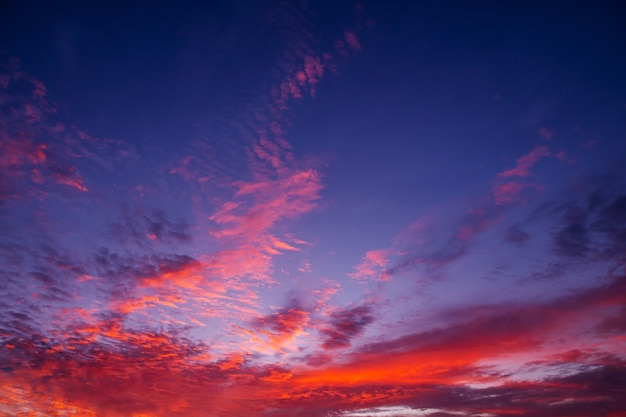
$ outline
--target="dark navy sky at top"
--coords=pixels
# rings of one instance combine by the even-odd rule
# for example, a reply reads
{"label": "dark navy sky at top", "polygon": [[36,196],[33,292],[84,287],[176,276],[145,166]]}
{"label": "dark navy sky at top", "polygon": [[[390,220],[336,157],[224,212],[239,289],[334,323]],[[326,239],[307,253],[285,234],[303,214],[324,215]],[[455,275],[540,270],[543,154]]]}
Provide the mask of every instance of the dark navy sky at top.
{"label": "dark navy sky at top", "polygon": [[[191,114],[200,117],[204,107],[211,108],[219,100],[253,88],[264,75],[258,70],[269,69],[281,32],[260,13],[267,8],[264,2],[171,2],[169,6],[119,3],[115,8],[104,2],[97,7],[91,2],[58,3],[42,2],[7,2],[3,7],[1,46],[6,54],[22,57],[25,68],[44,80],[79,109],[69,109],[81,116],[98,119],[88,110],[110,112],[111,122],[138,123],[137,113],[147,119],[157,116]],[[375,29],[360,33],[366,50],[361,59],[342,69],[345,75],[329,93],[343,94],[342,87],[355,95],[369,94],[387,107],[394,102],[395,117],[404,117],[402,110],[439,98],[442,104],[474,105],[481,95],[506,94],[508,89],[528,95],[557,92],[569,87],[578,89],[579,98],[595,99],[585,93],[624,93],[625,10],[616,2],[485,2],[473,6],[464,2],[392,2],[365,1],[363,15],[376,21]],[[311,1],[311,8],[318,17],[312,20],[312,29],[323,42],[337,39],[342,28],[350,25],[353,2]],[[361,101],[339,96],[338,106],[352,107]],[[172,114],[171,103],[184,107]]]}
{"label": "dark navy sky at top", "polygon": [[[346,27],[356,28],[364,51],[341,65],[339,76],[325,77],[315,99],[296,104],[289,139],[298,155],[325,153],[330,158],[326,195],[339,205],[332,216],[349,221],[356,209],[390,213],[393,225],[379,225],[389,231],[415,219],[415,203],[422,199],[432,203],[459,190],[476,187],[476,192],[500,170],[538,142],[538,128],[544,125],[559,132],[560,146],[579,147],[593,135],[616,142],[623,140],[626,87],[626,14],[618,2],[450,2],[364,1],[363,17],[376,23],[370,30],[354,18],[354,2],[312,1],[311,31],[316,35],[319,51],[328,50]],[[0,19],[0,45],[5,55],[21,57],[24,69],[42,79],[69,119],[94,135],[116,137],[142,145],[176,149],[196,133],[194,124],[209,118],[237,118],[238,106],[257,97],[271,78],[275,54],[290,39],[266,12],[269,2],[172,2],[167,6],[138,3],[113,7],[106,3],[77,2],[71,6],[48,2],[8,2]],[[573,132],[577,124],[588,134]]]}

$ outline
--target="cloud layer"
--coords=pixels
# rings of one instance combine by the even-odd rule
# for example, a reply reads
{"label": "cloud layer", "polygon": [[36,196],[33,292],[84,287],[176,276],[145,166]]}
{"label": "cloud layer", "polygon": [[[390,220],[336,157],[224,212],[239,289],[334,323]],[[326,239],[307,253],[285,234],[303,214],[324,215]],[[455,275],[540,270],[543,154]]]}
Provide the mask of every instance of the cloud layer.
{"label": "cloud layer", "polygon": [[[186,76],[176,85],[190,96],[178,101],[186,113],[174,126],[149,116],[152,103],[131,116],[139,126],[147,119],[156,128],[114,139],[105,136],[102,126],[77,111],[71,95],[47,73],[30,76],[19,59],[2,57],[0,76],[0,414],[17,416],[188,417],[196,416],[305,417],[513,416],[625,417],[626,411],[626,174],[622,164],[610,165],[590,148],[615,149],[583,132],[577,146],[548,111],[520,127],[517,118],[504,128],[533,133],[508,148],[492,145],[473,174],[454,167],[470,158],[448,149],[438,159],[452,179],[432,179],[431,189],[402,190],[402,201],[376,194],[350,160],[371,152],[377,139],[344,137],[350,155],[341,154],[336,136],[311,145],[305,140],[331,121],[340,136],[347,125],[383,126],[390,139],[402,133],[387,127],[400,116],[384,113],[376,121],[350,115],[360,103],[334,105],[333,84],[364,86],[362,68],[385,56],[372,38],[390,40],[360,5],[333,8],[334,21],[311,5],[280,2],[250,6],[240,21],[196,29],[196,15],[176,29],[182,39],[176,69]],[[388,181],[408,155],[393,139],[375,158],[379,166],[367,166],[388,187],[406,187]],[[429,161],[412,155],[410,176],[430,178]],[[81,74],[87,61],[79,41],[68,54],[83,57],[66,68]],[[94,103],[105,121],[114,110],[104,99]],[[475,185],[461,196],[448,190],[471,181]],[[337,155],[308,155],[319,146],[335,149]],[[208,104],[201,96],[208,84],[216,98]],[[349,172],[350,186],[341,186],[341,172]],[[426,137],[419,153],[435,147]],[[229,7],[212,12],[228,17]],[[214,80],[237,80],[221,87]],[[164,139],[173,130],[187,133]],[[317,110],[321,101],[333,110]],[[163,97],[176,97],[163,87]]]}

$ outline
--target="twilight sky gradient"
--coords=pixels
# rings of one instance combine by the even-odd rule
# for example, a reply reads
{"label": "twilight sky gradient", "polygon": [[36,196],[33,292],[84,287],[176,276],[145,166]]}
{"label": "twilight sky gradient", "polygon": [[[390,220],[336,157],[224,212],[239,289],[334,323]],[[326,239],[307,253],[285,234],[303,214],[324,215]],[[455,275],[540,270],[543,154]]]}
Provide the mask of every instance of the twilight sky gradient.
{"label": "twilight sky gradient", "polygon": [[462,2],[229,0],[145,5],[11,1],[0,6],[0,33],[0,416],[204,417],[440,417],[449,416],[626,417],[626,25],[626,12],[617,2]]}

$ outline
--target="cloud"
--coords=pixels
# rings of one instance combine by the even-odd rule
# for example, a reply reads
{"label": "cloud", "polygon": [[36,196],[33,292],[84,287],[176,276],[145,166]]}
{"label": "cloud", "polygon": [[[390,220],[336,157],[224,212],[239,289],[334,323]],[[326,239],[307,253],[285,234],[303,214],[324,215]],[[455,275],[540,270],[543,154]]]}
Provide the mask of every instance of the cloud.
{"label": "cloud", "polygon": [[[0,112],[0,189],[0,199],[8,201],[30,198],[45,198],[51,194],[63,193],[67,197],[64,187],[69,187],[82,192],[88,192],[88,180],[83,173],[95,164],[109,168],[116,159],[128,154],[128,146],[120,146],[120,142],[99,139],[92,136],[75,126],[62,123],[60,112],[56,105],[48,100],[46,86],[39,80],[21,70],[19,60],[9,59],[8,63],[0,62],[2,77],[0,84],[0,96],[2,96],[2,108]],[[114,153],[105,159],[96,156],[98,152],[106,149]]]}
{"label": "cloud", "polygon": [[355,33],[351,31],[346,31],[345,34],[345,38],[346,42],[350,48],[354,51],[361,51],[362,48],[360,43]]}
{"label": "cloud", "polygon": [[170,220],[165,212],[161,210],[144,210],[138,207],[134,209],[124,207],[119,220],[112,222],[109,227],[109,234],[113,240],[126,243],[137,246],[142,247],[156,243],[170,243],[183,244],[191,241],[191,226],[186,222],[182,220],[174,221]]}
{"label": "cloud", "polygon": [[[506,218],[506,211],[516,202],[522,201],[521,195],[524,190],[539,187],[535,184],[524,180],[530,173],[531,168],[541,159],[551,154],[546,146],[539,146],[518,159],[516,168],[496,174],[496,183],[491,192],[491,197],[486,197],[473,204],[458,221],[452,222],[445,218],[446,226],[440,225],[443,220],[433,216],[429,223],[421,222],[417,228],[409,228],[395,238],[396,242],[393,247],[385,250],[386,256],[394,252],[402,255],[392,262],[388,258],[382,272],[377,271],[381,266],[377,264],[382,251],[372,251],[370,256],[377,257],[369,260],[367,255],[362,263],[355,267],[356,271],[349,275],[355,278],[379,276],[383,280],[387,280],[392,276],[409,271],[425,270],[426,274],[432,274],[444,267],[464,258],[475,245],[478,237],[491,229]],[[520,243],[525,238],[523,234],[512,236],[512,229],[505,238],[509,240],[517,238]]]}
{"label": "cloud", "polygon": [[537,146],[529,153],[518,158],[516,166],[514,168],[501,172],[497,175],[496,184],[493,188],[493,198],[496,205],[510,204],[521,201],[521,193],[525,190],[531,188],[538,188],[537,184],[523,180],[531,175],[531,169],[542,159],[552,154],[547,146]]}
{"label": "cloud", "polygon": [[540,160],[547,156],[550,156],[551,154],[547,146],[536,146],[532,151],[525,155],[519,158],[515,167],[509,170],[501,172],[497,175],[500,177],[526,177],[530,175],[530,169]]}
{"label": "cloud", "polygon": [[362,262],[355,267],[355,271],[349,274],[350,277],[357,279],[371,279],[384,281],[390,279],[390,276],[385,273],[384,269],[390,262],[389,256],[391,255],[391,250],[373,250],[366,253]]}
{"label": "cloud", "polygon": [[[623,213],[626,206],[626,195],[623,194],[620,181],[610,185],[606,184],[598,185],[593,179],[590,185],[580,190],[573,196],[552,202],[548,213],[554,225],[551,233],[554,249],[557,254],[572,259],[588,259],[596,261],[623,261],[626,248],[626,217]],[[528,224],[533,224],[531,219]]]}
{"label": "cloud", "polygon": [[509,204],[524,201],[520,196],[523,191],[530,188],[536,188],[536,185],[532,183],[525,183],[512,181],[498,183],[493,190],[494,202],[499,205],[505,204]]}
{"label": "cloud", "polygon": [[366,306],[359,306],[349,309],[338,311],[331,313],[331,319],[327,327],[321,330],[321,333],[324,337],[322,348],[329,350],[344,348],[351,346],[351,340],[362,333],[365,327],[374,321],[374,317],[371,308]]}
{"label": "cloud", "polygon": [[296,251],[297,247],[274,236],[271,231],[279,222],[297,217],[313,209],[322,187],[321,177],[317,171],[310,169],[290,171],[276,179],[261,180],[252,182],[241,182],[234,184],[237,189],[233,199],[222,204],[210,218],[220,228],[212,233],[225,246],[232,246],[232,249],[224,249],[211,255],[209,265],[217,275],[226,278],[232,276],[248,276],[263,280],[269,280],[269,274],[272,263],[272,257],[286,251]]}
{"label": "cloud", "polygon": [[[208,346],[186,339],[180,335],[145,329],[141,331],[125,328],[121,319],[114,316],[88,324],[79,322],[63,330],[63,337],[56,340],[34,333],[28,337],[5,340],[0,356],[5,366],[0,377],[4,392],[12,395],[3,398],[8,409],[67,410],[75,409],[102,414],[200,415],[208,409],[242,413],[241,402],[248,404],[247,415],[292,415],[294,410],[311,417],[332,413],[350,415],[357,413],[391,411],[437,415],[483,414],[501,416],[517,413],[534,416],[589,415],[600,407],[608,413],[624,410],[618,401],[626,367],[622,359],[605,355],[593,339],[582,349],[597,349],[597,355],[572,352],[567,340],[559,342],[559,338],[576,336],[563,330],[580,328],[578,317],[589,317],[596,310],[622,305],[624,301],[626,277],[615,277],[604,285],[543,303],[513,306],[490,306],[449,313],[458,320],[441,328],[363,346],[343,359],[348,361],[339,366],[323,361],[315,362],[316,369],[271,365],[255,365],[240,355],[211,360]],[[514,381],[506,370],[484,365],[481,360],[501,357],[513,361],[509,354],[520,352],[527,359],[534,358],[534,367],[573,363],[583,366],[568,376],[552,376],[526,381]],[[292,334],[304,316],[297,308],[286,307],[260,319],[257,325],[276,334]],[[349,336],[359,332],[372,314],[364,306],[337,312],[331,319],[332,326]],[[51,378],[56,383],[41,397],[34,388]]]}
{"label": "cloud", "polygon": [[337,40],[334,45],[336,51],[340,56],[347,57],[349,54],[348,50],[347,50],[345,42],[341,40]]}
{"label": "cloud", "polygon": [[106,278],[113,282],[118,283],[127,280],[137,283],[142,281],[147,283],[152,279],[172,277],[179,272],[185,271],[199,265],[199,261],[187,255],[181,254],[159,254],[135,256],[115,253],[106,248],[101,248],[94,256],[94,263],[96,275]]}
{"label": "cloud", "polygon": [[291,345],[299,335],[305,334],[305,329],[309,321],[309,313],[300,307],[294,302],[291,306],[280,309],[274,313],[253,320],[252,324],[257,334],[264,336],[267,340],[266,346],[275,351],[282,351],[293,347]]}
{"label": "cloud", "polygon": [[386,407],[380,407],[357,410],[352,411],[340,414],[341,416],[350,417],[409,417],[434,415],[438,416],[453,415],[466,415],[468,414],[451,411],[452,412],[446,412],[445,410],[432,408],[415,408],[403,406],[390,406]]}
{"label": "cloud", "polygon": [[523,245],[531,238],[530,234],[525,231],[518,225],[515,225],[508,227],[505,233],[504,240],[508,243],[519,245]]}
{"label": "cloud", "polygon": [[557,133],[553,130],[546,127],[540,127],[539,132],[539,136],[540,138],[548,141],[553,139],[556,134]]}
{"label": "cloud", "polygon": [[[613,258],[623,257],[626,252],[626,194],[611,196],[605,205],[601,205],[593,222],[593,228],[604,235],[608,239],[610,243],[602,248],[602,257]],[[589,208],[595,209],[597,207],[593,206]],[[599,193],[595,195],[597,197]]]}
{"label": "cloud", "polygon": [[[1,198],[27,206],[19,200],[38,201],[59,197],[61,201],[81,191],[80,203],[62,205],[64,214],[32,204],[33,218],[42,218],[39,224],[26,224],[27,236],[17,226],[10,238],[3,236],[2,253],[2,292],[19,303],[1,301],[0,362],[8,365],[0,371],[1,390],[12,394],[1,406],[22,413],[102,415],[205,415],[208,410],[216,415],[262,415],[281,407],[281,392],[275,385],[290,384],[293,373],[288,364],[258,364],[271,359],[245,351],[246,337],[259,339],[274,354],[288,349],[310,324],[312,312],[294,304],[264,315],[256,300],[263,284],[273,283],[274,257],[299,251],[306,243],[283,230],[285,223],[315,209],[323,188],[321,172],[295,158],[285,137],[291,101],[314,96],[324,75],[337,69],[333,52],[317,53],[318,46],[304,34],[294,32],[283,38],[287,51],[278,51],[284,62],[276,66],[261,98],[237,109],[237,121],[214,130],[242,141],[206,139],[207,135],[185,149],[187,155],[174,155],[163,171],[178,177],[162,178],[158,169],[148,172],[157,176],[150,185],[128,170],[115,171],[117,159],[128,151],[113,141],[95,138],[71,123],[62,123],[57,108],[48,102],[46,86],[21,72],[16,64],[0,78],[3,122],[0,136]],[[173,220],[170,212],[149,209],[159,187],[179,188],[188,190],[198,224],[192,241],[190,222]],[[323,309],[338,285],[316,291],[311,311]],[[357,320],[351,327],[336,317],[330,325],[352,338],[359,333]],[[118,199],[133,202],[110,222],[106,214]],[[118,185],[118,174],[142,192],[128,195]],[[345,35],[349,46],[357,49],[357,36],[352,31]],[[49,231],[56,236],[44,251],[40,245]],[[186,204],[178,199],[168,193],[166,203]],[[244,333],[242,337],[220,330],[232,328]],[[108,225],[105,236],[99,234],[103,224]],[[211,345],[191,340],[211,340]]]}
{"label": "cloud", "polygon": [[585,225],[585,215],[582,210],[576,207],[571,207],[563,216],[563,225],[554,235],[554,242],[556,250],[559,254],[575,258],[584,257],[590,249],[590,241],[589,234]]}
{"label": "cloud", "polygon": [[[612,277],[606,284],[570,295],[535,304],[478,306],[465,310],[450,311],[448,317],[454,317],[454,323],[435,329],[416,333],[385,341],[372,343],[362,346],[351,355],[349,360],[340,365],[302,375],[303,379],[311,382],[327,379],[337,384],[358,381],[363,384],[375,382],[415,384],[422,383],[458,383],[463,380],[480,380],[481,361],[499,358],[513,358],[515,354],[542,356],[546,351],[553,355],[555,349],[570,350],[574,340],[576,345],[597,349],[597,338],[589,336],[585,345],[578,335],[583,317],[598,317],[622,304],[626,296],[626,276]],[[593,321],[587,325],[588,331],[593,331],[595,325]],[[500,377],[498,382],[503,384],[507,377]]]}
{"label": "cloud", "polygon": [[442,269],[464,258],[476,244],[479,235],[486,232],[501,220],[502,211],[499,207],[481,203],[464,214],[457,221],[452,221],[448,218],[437,218],[433,216],[425,220],[419,221],[417,227],[410,227],[404,232],[398,235],[395,251],[401,255],[385,269],[384,274],[390,276],[415,271],[424,272],[429,275],[440,273]]}
{"label": "cloud", "polygon": [[74,188],[80,191],[84,192],[88,191],[87,187],[84,184],[84,180],[75,167],[65,165],[67,166],[50,166],[49,169],[51,172],[54,179],[60,184],[66,185]]}
{"label": "cloud", "polygon": [[[537,186],[528,180],[535,165],[551,153],[538,147],[518,159],[515,167],[497,176],[493,194],[449,216],[445,211],[399,234],[388,249],[368,250],[350,275],[355,278],[381,280],[365,290],[369,300],[393,294],[389,318],[402,326],[378,319],[383,305],[354,302],[353,283],[326,280],[327,267],[311,267],[317,248],[290,233],[289,223],[317,209],[324,187],[322,175],[314,165],[298,160],[287,139],[290,105],[313,96],[328,73],[337,72],[337,58],[362,50],[356,32],[344,31],[333,52],[318,52],[321,47],[305,30],[293,31],[289,25],[275,65],[259,99],[230,109],[236,120],[214,126],[160,168],[145,174],[158,176],[149,184],[132,185],[142,192],[118,197],[130,204],[110,221],[118,179],[105,162],[119,154],[72,124],[59,124],[43,84],[21,73],[0,77],[0,87],[13,88],[18,80],[28,94],[0,94],[10,129],[1,138],[0,173],[13,175],[0,185],[13,210],[0,213],[9,233],[0,237],[0,411],[13,415],[174,416],[328,417],[357,415],[504,416],[516,415],[545,416],[620,416],[626,365],[623,357],[625,286],[625,203],[623,188],[590,190],[543,207],[539,221],[508,217],[523,192]],[[443,308],[411,285],[425,273],[437,274],[473,253],[492,232],[500,241],[485,250],[496,257],[501,239],[520,247],[535,240],[538,226],[547,232],[545,259],[562,263],[589,262],[599,269],[595,281],[525,301],[498,303],[490,295],[478,293],[472,305]],[[460,263],[462,274],[444,290],[463,292],[477,284],[471,269]],[[266,305],[294,287],[301,301],[277,307]],[[290,23],[301,29],[309,17],[297,7],[289,7]],[[177,208],[190,206],[194,215],[177,219]],[[522,284],[504,290],[524,294],[527,288]],[[170,210],[150,209],[165,204]]]}

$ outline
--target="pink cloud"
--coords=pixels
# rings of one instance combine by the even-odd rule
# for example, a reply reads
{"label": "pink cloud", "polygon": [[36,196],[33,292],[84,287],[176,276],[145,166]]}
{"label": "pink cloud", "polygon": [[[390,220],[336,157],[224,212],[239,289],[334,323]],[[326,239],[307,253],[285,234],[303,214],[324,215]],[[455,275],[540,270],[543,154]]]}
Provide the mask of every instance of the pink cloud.
{"label": "pink cloud", "polygon": [[556,132],[546,127],[541,127],[539,130],[539,134],[540,138],[548,141],[553,139],[556,134]]}
{"label": "pink cloud", "polygon": [[[478,234],[487,230],[499,219],[491,215],[484,209],[475,209],[470,211],[469,216],[465,224],[461,226],[457,234],[457,238],[463,241],[472,241]],[[499,195],[499,198],[506,198],[506,192],[499,190],[502,195]]]}
{"label": "pink cloud", "polygon": [[537,146],[529,153],[518,158],[516,166],[513,168],[499,173],[497,183],[493,189],[493,196],[494,200],[497,205],[506,204],[521,201],[520,196],[523,190],[530,188],[537,188],[536,184],[521,181],[512,178],[524,178],[530,176],[532,168],[542,159],[552,154],[546,146]]}
{"label": "pink cloud", "polygon": [[244,238],[248,241],[256,241],[261,234],[271,228],[279,221],[286,218],[294,218],[312,209],[319,198],[319,193],[322,189],[321,178],[318,172],[312,169],[295,170],[282,178],[271,180],[262,180],[254,182],[242,182],[234,184],[238,189],[235,195],[235,199],[250,197],[249,205],[242,205],[243,201],[232,201],[224,203],[211,218],[215,223],[225,226],[221,230],[214,233],[218,238],[231,237]]}
{"label": "pink cloud", "polygon": [[375,279],[383,281],[388,281],[391,277],[384,273],[384,269],[389,263],[392,250],[390,249],[384,249],[382,250],[373,250],[366,253],[362,262],[355,267],[355,272],[348,274],[350,277],[361,280],[368,279]]}
{"label": "pink cloud", "polygon": [[280,239],[272,234],[272,229],[281,221],[298,217],[314,208],[322,187],[320,174],[311,169],[290,171],[281,178],[270,180],[261,180],[254,182],[242,182],[234,185],[238,188],[233,200],[223,203],[214,214],[209,218],[221,227],[213,233],[223,244],[232,248],[218,251],[210,257],[209,267],[220,276],[248,276],[272,282],[269,276],[272,265],[272,257],[278,255],[284,251],[297,251],[297,239]]}
{"label": "pink cloud", "polygon": [[296,79],[301,87],[304,87],[306,84],[308,79],[306,73],[303,71],[298,71],[296,75]]}
{"label": "pink cloud", "polygon": [[496,185],[493,190],[494,200],[497,205],[506,204],[520,201],[520,195],[523,190],[533,186],[530,184],[511,181],[502,183]]}
{"label": "pink cloud", "polygon": [[0,88],[5,89],[9,86],[11,79],[9,75],[4,73],[0,73]]}
{"label": "pink cloud", "polygon": [[87,192],[88,190],[84,183],[82,176],[72,167],[64,167],[53,170],[53,178],[59,183],[76,189],[80,191]]}
{"label": "pink cloud", "polygon": [[555,157],[561,161],[565,162],[568,164],[573,165],[577,163],[577,162],[576,158],[572,157],[570,153],[565,150],[567,149],[563,148],[556,154],[555,153]]}
{"label": "pink cloud", "polygon": [[324,73],[324,67],[320,60],[320,58],[308,55],[304,59],[304,66],[307,77],[310,85],[313,86],[319,82],[321,78]]}
{"label": "pink cloud", "polygon": [[37,196],[44,198],[50,194],[44,187],[52,183],[70,187],[84,192],[88,190],[85,178],[80,173],[81,160],[92,165],[96,163],[107,168],[113,167],[111,160],[96,156],[102,149],[120,151],[116,156],[122,156],[130,148],[116,149],[121,142],[96,138],[73,125],[68,129],[57,117],[58,110],[55,104],[48,102],[46,86],[38,79],[19,70],[19,60],[10,59],[10,68],[0,84],[6,104],[2,109],[4,123],[0,127],[0,176],[4,177],[1,191],[17,198]]}
{"label": "pink cloud", "polygon": [[354,51],[361,51],[362,48],[360,43],[355,33],[351,31],[346,31],[345,34],[345,39],[350,48]]}
{"label": "pink cloud", "polygon": [[40,81],[38,80],[33,77],[32,80],[33,88],[32,95],[33,99],[37,100],[41,100],[47,96],[47,89],[45,85]]}
{"label": "pink cloud", "polygon": [[500,177],[525,177],[530,174],[530,170],[538,161],[547,156],[551,154],[547,146],[538,146],[529,153],[519,158],[515,167],[509,170],[501,172],[497,175]]}
{"label": "pink cloud", "polygon": [[334,45],[335,49],[340,56],[347,57],[349,54],[344,41],[340,40],[336,40]]}
{"label": "pink cloud", "polygon": [[25,164],[38,165],[44,164],[47,158],[46,151],[49,145],[43,144],[36,144],[31,140],[27,138],[15,139],[3,135],[0,141],[0,168],[7,169],[21,169]]}
{"label": "pink cloud", "polygon": [[259,159],[270,163],[273,168],[277,171],[284,167],[283,156],[284,151],[276,143],[271,141],[266,138],[264,132],[260,132],[259,136],[260,138],[257,142],[252,145],[254,151],[256,155]]}
{"label": "pink cloud", "polygon": [[289,88],[291,96],[295,99],[299,99],[303,97],[302,96],[299,84],[297,79],[293,79],[289,78],[288,81]]}

